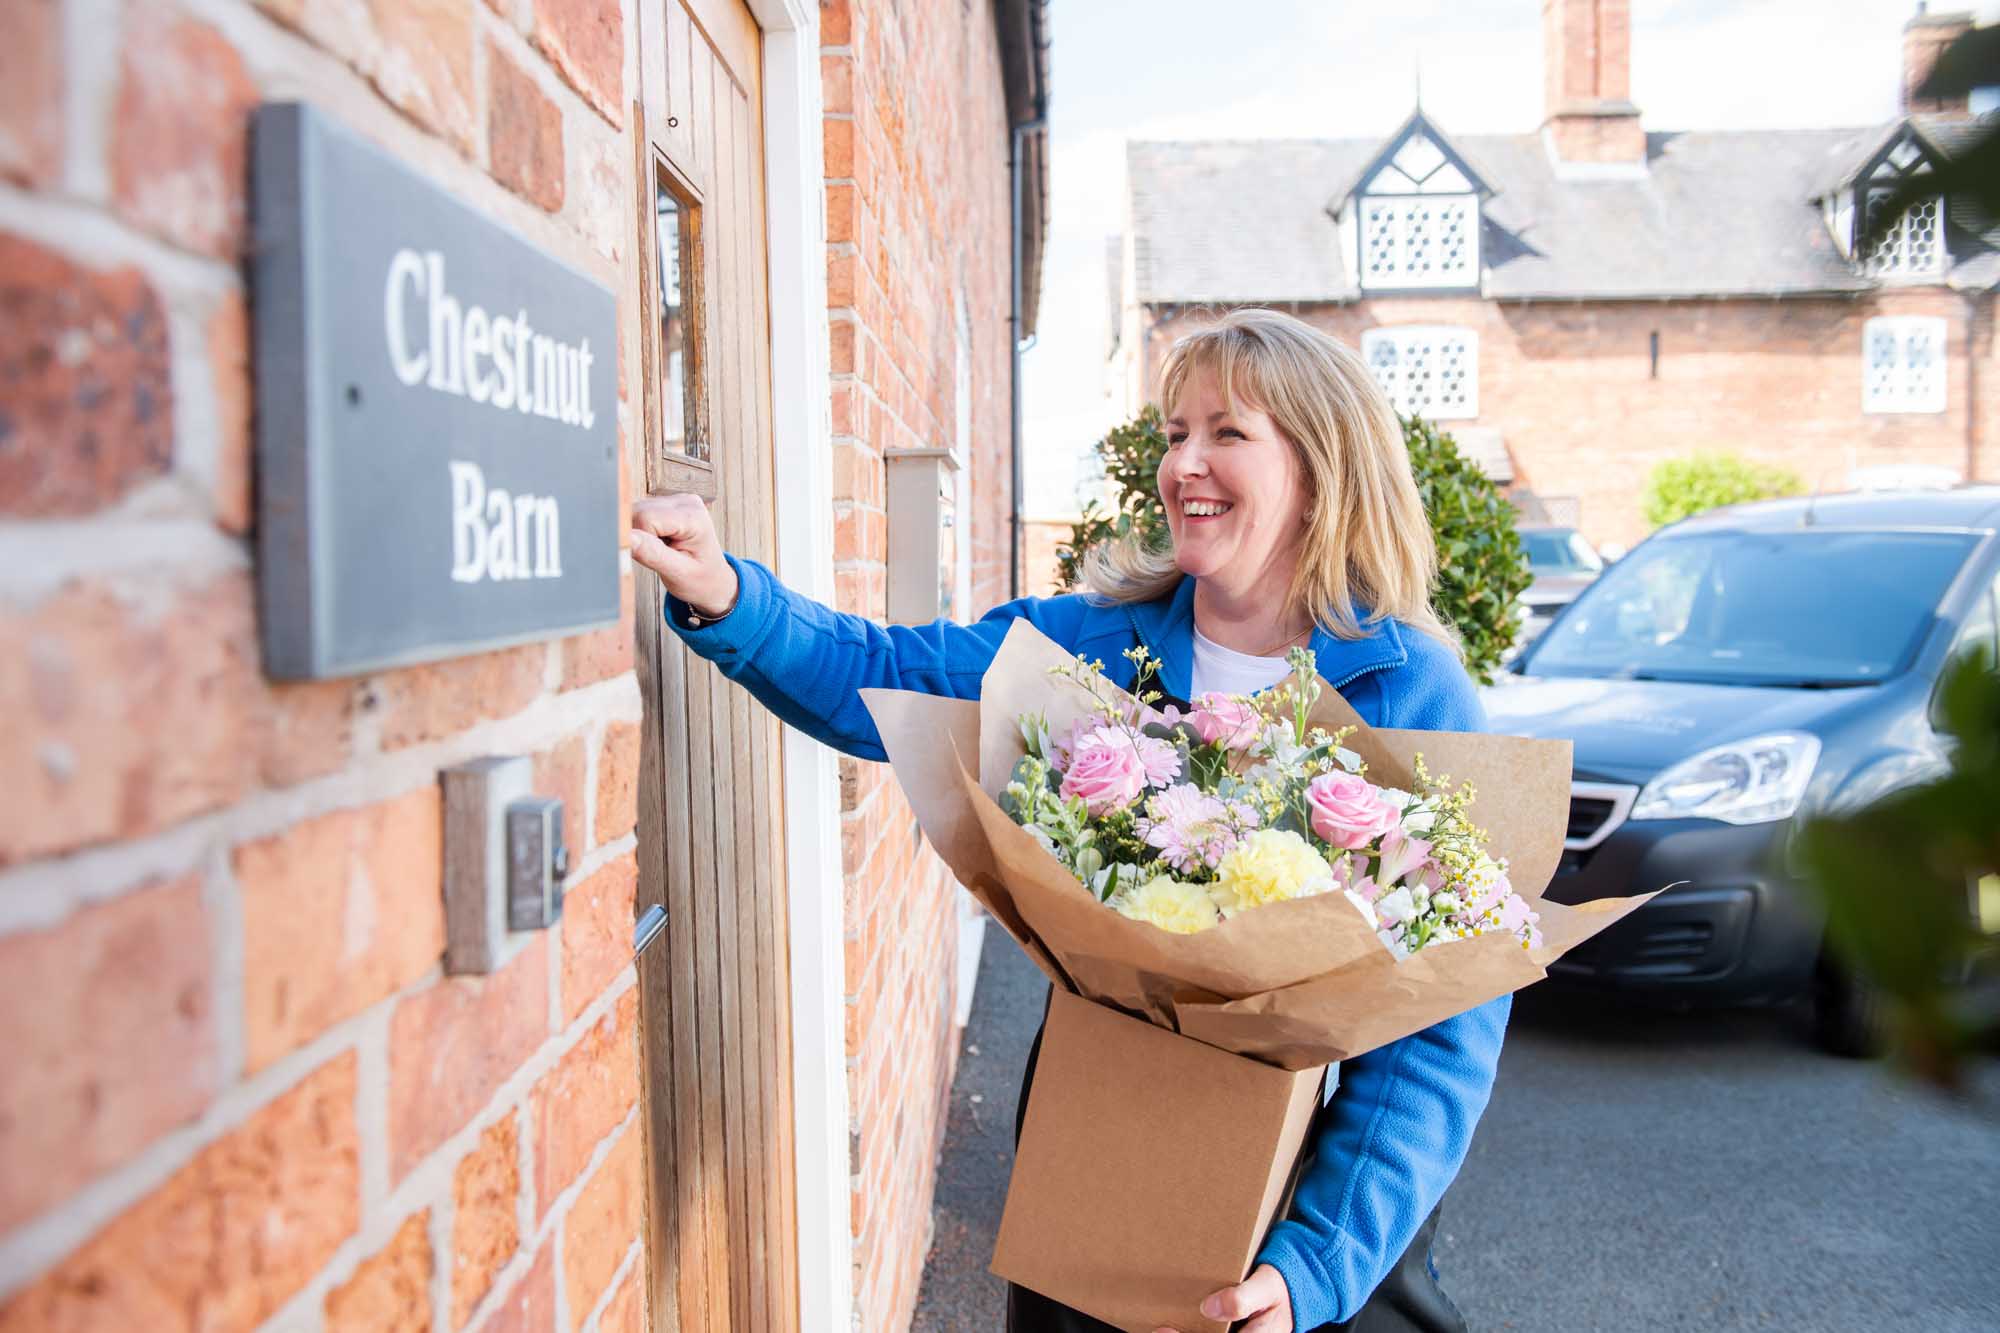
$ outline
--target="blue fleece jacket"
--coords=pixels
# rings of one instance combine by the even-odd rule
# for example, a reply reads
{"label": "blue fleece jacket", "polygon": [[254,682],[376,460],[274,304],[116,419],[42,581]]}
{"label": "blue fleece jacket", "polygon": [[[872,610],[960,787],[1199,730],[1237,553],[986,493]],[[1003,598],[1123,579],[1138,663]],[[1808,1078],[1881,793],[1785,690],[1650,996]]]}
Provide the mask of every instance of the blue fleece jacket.
{"label": "blue fleece jacket", "polygon": [[[1275,1224],[1258,1257],[1283,1274],[1299,1330],[1350,1319],[1404,1251],[1455,1176],[1490,1093],[1511,1004],[1506,996],[1342,1064],[1339,1091],[1317,1122],[1312,1161],[1297,1186],[1290,1216]],[[1160,688],[1176,698],[1189,698],[1193,658],[1193,579],[1184,579],[1173,596],[1148,604],[1108,605],[1075,596],[1020,600],[997,607],[977,622],[884,627],[791,593],[762,565],[730,557],[741,583],[737,605],[726,618],[691,629],[685,606],[668,599],[666,619],[685,642],[792,726],[852,756],[879,760],[886,757],[858,691],[870,686],[976,699],[984,672],[1014,619],[1025,618],[1063,648],[1101,660],[1113,681],[1129,688],[1134,667],[1120,654],[1142,643],[1162,662]],[[1346,642],[1316,630],[1311,643],[1321,673],[1372,727],[1483,731],[1484,714],[1470,678],[1445,647],[1398,621],[1382,620],[1368,637]]]}

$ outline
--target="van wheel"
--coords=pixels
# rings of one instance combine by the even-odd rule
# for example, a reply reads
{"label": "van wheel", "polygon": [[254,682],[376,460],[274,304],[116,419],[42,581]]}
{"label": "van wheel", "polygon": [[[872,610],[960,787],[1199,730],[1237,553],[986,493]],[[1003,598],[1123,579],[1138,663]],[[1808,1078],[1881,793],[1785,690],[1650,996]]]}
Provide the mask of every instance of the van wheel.
{"label": "van wheel", "polygon": [[1888,1004],[1881,992],[1824,953],[1816,966],[1812,992],[1812,1031],[1815,1044],[1829,1054],[1847,1058],[1872,1058],[1884,1053],[1888,1044]]}

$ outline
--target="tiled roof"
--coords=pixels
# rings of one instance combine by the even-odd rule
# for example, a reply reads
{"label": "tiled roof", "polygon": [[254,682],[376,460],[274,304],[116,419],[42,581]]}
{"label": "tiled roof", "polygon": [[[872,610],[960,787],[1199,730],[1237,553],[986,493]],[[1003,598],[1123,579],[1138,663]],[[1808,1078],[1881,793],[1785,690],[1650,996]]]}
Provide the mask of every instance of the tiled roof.
{"label": "tiled roof", "polygon": [[[1453,137],[1452,142],[1496,192],[1483,206],[1484,295],[1501,299],[1586,299],[1797,294],[1867,290],[1875,285],[1840,257],[1813,201],[1878,145],[1889,130],[1876,129],[1650,133],[1645,173],[1589,180],[1557,169],[1539,134]],[[1149,303],[1314,302],[1353,300],[1361,294],[1342,262],[1334,214],[1380,139],[1131,142],[1127,163],[1138,301]],[[1988,246],[1972,233],[1955,234],[1954,286],[1977,279],[1989,265]],[[1947,151],[1961,142],[1969,124],[1925,123],[1920,127]]]}

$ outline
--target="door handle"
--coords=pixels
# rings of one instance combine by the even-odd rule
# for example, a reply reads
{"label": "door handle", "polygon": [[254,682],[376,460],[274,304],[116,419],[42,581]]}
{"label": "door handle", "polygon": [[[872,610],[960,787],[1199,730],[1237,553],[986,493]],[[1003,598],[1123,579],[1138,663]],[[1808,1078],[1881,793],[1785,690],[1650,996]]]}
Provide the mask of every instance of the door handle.
{"label": "door handle", "polygon": [[647,908],[634,926],[633,948],[635,960],[663,931],[667,923],[667,913],[663,906],[656,904]]}

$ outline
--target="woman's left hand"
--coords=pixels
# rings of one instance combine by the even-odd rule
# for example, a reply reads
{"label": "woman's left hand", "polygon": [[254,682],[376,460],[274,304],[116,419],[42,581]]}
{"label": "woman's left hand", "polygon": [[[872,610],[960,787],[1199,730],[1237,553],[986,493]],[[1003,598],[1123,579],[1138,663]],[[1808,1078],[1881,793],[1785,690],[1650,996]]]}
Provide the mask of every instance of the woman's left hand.
{"label": "woman's left hand", "polygon": [[[1294,1333],[1288,1288],[1278,1270],[1268,1264],[1258,1265],[1243,1283],[1214,1293],[1203,1301],[1201,1313],[1209,1318],[1230,1321],[1249,1320],[1241,1326],[1239,1333]],[[1163,1327],[1154,1333],[1179,1333],[1172,1329]]]}

